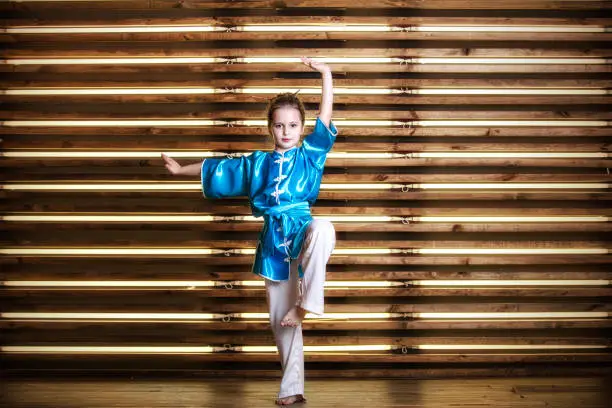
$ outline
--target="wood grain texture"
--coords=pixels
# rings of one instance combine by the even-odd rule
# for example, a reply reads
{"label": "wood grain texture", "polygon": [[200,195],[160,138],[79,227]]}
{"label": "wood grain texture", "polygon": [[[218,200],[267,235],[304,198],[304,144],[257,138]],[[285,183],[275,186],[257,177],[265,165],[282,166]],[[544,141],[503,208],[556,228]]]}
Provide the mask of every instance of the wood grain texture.
{"label": "wood grain texture", "polygon": [[[409,377],[420,376],[434,377],[441,374],[441,370],[404,369],[405,379],[373,379],[367,374],[385,372],[371,369],[354,372],[363,378],[346,378],[352,370],[340,371],[333,376],[345,378],[319,378],[323,371],[309,368],[311,374],[306,386],[308,405],[320,407],[333,407],[340,403],[350,406],[360,406],[364,404],[375,404],[382,407],[391,407],[410,402],[415,408],[428,408],[432,407],[449,408],[458,404],[473,405],[482,403],[515,408],[550,406],[561,408],[571,408],[579,404],[592,408],[606,408],[610,395],[608,378],[586,374],[588,370],[581,366],[566,378],[548,377],[542,369],[532,368],[531,374],[540,376],[526,377],[528,370],[517,368],[502,368],[510,372],[523,373],[521,377],[505,379],[497,378],[447,378],[433,378],[417,380]],[[141,374],[130,378],[82,378],[68,375],[54,378],[47,377],[13,378],[7,380],[3,402],[7,408],[48,407],[47,399],[52,399],[59,406],[66,408],[76,408],[85,403],[92,408],[102,408],[110,405],[133,408],[145,405],[152,408],[173,407],[177,404],[188,406],[213,406],[221,408],[248,406],[255,408],[272,406],[278,382],[273,369],[261,367],[245,375],[247,379],[233,378],[190,378],[174,376],[167,378],[147,378]],[[475,376],[485,371],[475,368],[454,369],[454,372]],[[227,377],[228,371],[216,368],[207,370],[211,373]],[[201,368],[200,374],[208,369]]]}
{"label": "wood grain texture", "polygon": [[[145,64],[13,64],[15,58],[241,57],[246,56],[505,58],[525,60],[470,64],[332,63],[336,88],[378,87],[404,91],[402,95],[336,95],[334,119],[526,121],[520,125],[341,127],[333,152],[393,152],[407,156],[390,159],[328,158],[322,182],[344,185],[354,183],[540,183],[539,189],[427,190],[322,190],[312,215],[395,216],[395,222],[335,222],[337,248],[559,249],[586,248],[603,250],[601,254],[511,255],[332,254],[327,271],[327,281],[401,281],[405,286],[378,288],[326,288],[327,313],[399,313],[394,318],[314,320],[304,322],[305,344],[317,346],[390,344],[400,348],[394,352],[307,353],[307,377],[371,378],[609,375],[612,367],[610,343],[612,296],[610,282],[612,214],[610,79],[610,33],[609,2],[529,0],[498,2],[475,0],[309,1],[125,0],[118,1],[2,2],[2,27],[120,25],[385,24],[406,27],[405,32],[246,33],[233,31],[210,33],[20,34],[0,31],[0,104],[0,197],[0,249],[146,247],[254,248],[262,222],[153,222],[120,219],[127,215],[250,215],[247,199],[204,200],[198,190],[198,179],[167,175],[159,153],[193,152],[180,163],[198,162],[199,151],[246,152],[271,149],[266,128],[237,126],[121,127],[10,126],[10,120],[157,119],[262,119],[269,96],[226,92],[212,95],[171,95],[39,96],[9,95],[5,90],[47,88],[167,88],[320,87],[319,76],[298,63]],[[77,256],[0,255],[0,312],[219,313],[213,320],[156,317],[143,320],[29,319],[0,315],[1,346],[126,346],[247,345],[274,346],[267,318],[242,319],[232,313],[267,313],[264,287],[247,287],[235,281],[253,280],[250,255],[145,255]],[[1,352],[2,368],[7,374],[101,374],[168,373],[227,377],[223,385],[203,382],[115,384],[115,391],[104,382],[7,382],[0,405],[22,407],[67,406],[230,406],[271,404],[276,383],[230,382],[229,377],[278,378],[278,355],[251,353],[116,355],[17,354]],[[477,405],[508,407],[607,407],[607,384],[587,377],[582,379],[480,380],[467,384],[432,382],[312,383],[309,404],[441,407]],[[193,183],[193,191],[14,191],[13,184],[84,184],[93,183]],[[402,222],[401,216],[489,216],[506,217],[579,216],[602,217],[598,222]],[[588,33],[463,32],[416,32],[417,26],[558,26],[561,30],[578,26],[600,30]],[[30,152],[149,152],[147,158],[9,157]],[[7,215],[112,215],[116,220],[97,222],[6,221]],[[495,89],[495,95],[410,95],[414,89]],[[508,95],[516,89],[597,91],[596,95]],[[417,313],[520,313],[511,317],[424,318]],[[217,287],[146,287],[146,281],[213,281]],[[414,153],[508,153],[501,157],[417,158]],[[598,153],[599,157],[535,158],[511,156],[527,153]],[[90,288],[78,281],[142,281],[141,286]],[[75,281],[71,287],[7,286],[13,281]],[[317,117],[319,95],[302,94],[308,120]],[[447,345],[450,350],[415,350],[418,344]],[[573,188],[570,183],[602,183],[600,188]],[[446,282],[443,286],[417,286],[415,280]],[[551,183],[569,183],[564,189],[551,189]],[[488,345],[503,345],[505,350],[484,349]],[[573,121],[599,121],[586,127]],[[558,59],[577,58],[570,65]]]}

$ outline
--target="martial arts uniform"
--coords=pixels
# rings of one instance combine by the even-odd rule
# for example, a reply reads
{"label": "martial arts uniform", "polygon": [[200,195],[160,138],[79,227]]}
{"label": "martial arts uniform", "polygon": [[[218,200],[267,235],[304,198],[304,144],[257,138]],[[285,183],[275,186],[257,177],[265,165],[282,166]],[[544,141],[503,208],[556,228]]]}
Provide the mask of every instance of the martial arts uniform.
{"label": "martial arts uniform", "polygon": [[283,369],[283,376],[279,398],[304,393],[304,376],[303,347],[301,326],[294,328],[280,326],[281,320],[294,305],[299,305],[308,312],[319,315],[323,315],[323,287],[325,279],[325,266],[335,245],[335,235],[333,227],[328,221],[311,219],[310,208],[317,199],[326,156],[333,145],[337,132],[333,122],[327,128],[318,117],[313,132],[306,136],[301,146],[293,148],[283,153],[258,151],[236,158],[216,158],[203,160],[201,180],[204,196],[210,198],[248,196],[253,216],[264,216],[264,226],[260,234],[252,272],[265,278],[271,325],[274,333]]}

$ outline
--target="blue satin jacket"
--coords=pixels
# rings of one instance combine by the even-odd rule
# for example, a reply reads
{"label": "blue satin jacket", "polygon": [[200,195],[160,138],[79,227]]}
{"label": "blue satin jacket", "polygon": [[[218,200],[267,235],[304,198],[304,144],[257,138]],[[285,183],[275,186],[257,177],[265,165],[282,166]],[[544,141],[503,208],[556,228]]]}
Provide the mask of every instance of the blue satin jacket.
{"label": "blue satin jacket", "polygon": [[[307,227],[312,219],[310,208],[317,199],[326,156],[332,147],[338,131],[331,121],[328,129],[318,117],[313,132],[305,137],[301,146],[293,148],[283,153],[256,151],[249,155],[235,158],[211,158],[204,160],[201,171],[201,180],[204,196],[208,198],[219,198],[239,196],[248,196],[252,212],[255,217],[264,217],[264,225],[259,237],[254,264],[252,269],[253,273],[275,281],[288,280],[290,272],[290,262],[299,256]],[[302,266],[298,266],[299,276],[303,276]]]}

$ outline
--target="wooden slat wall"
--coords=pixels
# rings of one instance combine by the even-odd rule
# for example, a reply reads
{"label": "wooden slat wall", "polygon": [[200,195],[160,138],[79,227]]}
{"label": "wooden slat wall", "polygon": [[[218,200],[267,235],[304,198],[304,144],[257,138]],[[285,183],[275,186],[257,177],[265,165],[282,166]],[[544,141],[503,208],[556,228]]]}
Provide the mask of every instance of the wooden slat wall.
{"label": "wooden slat wall", "polygon": [[[263,288],[239,283],[256,279],[250,272],[251,257],[234,250],[255,248],[260,221],[131,220],[125,216],[249,216],[246,199],[203,200],[196,180],[169,176],[158,158],[160,152],[192,154],[182,162],[195,161],[203,152],[236,153],[270,149],[264,126],[118,125],[114,120],[209,119],[227,122],[262,118],[268,96],[226,90],[254,87],[317,88],[319,75],[296,63],[239,63],[240,57],[394,57],[403,63],[332,63],[336,88],[383,88],[403,91],[392,95],[352,95],[336,92],[334,117],[341,131],[332,153],[399,153],[397,158],[329,157],[314,216],[391,216],[392,221],[335,221],[338,243],[328,269],[328,281],[395,282],[399,287],[326,288],[327,313],[393,313],[392,317],[305,321],[305,345],[392,345],[391,351],[306,352],[308,375],[363,376],[406,376],[610,373],[611,223],[611,66],[610,1],[342,1],[25,1],[0,3],[2,52],[0,108],[2,155],[0,290],[3,369],[16,373],[34,370],[95,372],[192,370],[208,374],[279,375],[275,353],[240,352],[240,346],[274,346],[266,317],[239,318],[237,313],[267,313]],[[131,26],[135,25],[203,25],[231,27],[225,32],[26,34],[6,30],[26,26]],[[213,94],[13,95],[14,90],[56,88],[213,88],[227,91]],[[406,28],[396,32],[241,32],[231,28],[248,24],[311,25],[384,24]],[[14,63],[16,59],[220,57],[234,63],[93,64]],[[416,31],[421,26],[557,27],[549,32],[487,31]],[[75,249],[158,249],[146,254],[82,255],[60,252]],[[503,58],[478,64],[416,63],[414,58]],[[176,347],[175,352],[116,353],[94,349],[98,347]],[[95,126],[36,125],[38,120],[90,120],[107,121]],[[492,94],[417,94],[415,90],[499,90]],[[456,217],[589,217],[580,219],[469,220]],[[86,287],[82,281],[136,281],[133,287]],[[163,249],[220,249],[212,255],[164,254]],[[319,95],[303,93],[308,119],[315,119]],[[342,249],[395,249],[395,254],[346,255]],[[384,126],[341,126],[344,120],[397,121]],[[102,220],[44,220],[52,216],[112,216]],[[186,346],[213,346],[214,353],[184,353]],[[46,353],[12,349],[25,346],[61,347]],[[425,157],[433,153],[481,153],[473,157]],[[182,286],[146,287],[149,281],[182,281]],[[162,186],[188,183],[187,189],[149,190],[146,185]],[[375,184],[364,190],[338,188],[347,184]],[[90,347],[77,355],[61,351],[70,346]],[[464,183],[493,183],[487,188],[463,189]],[[426,188],[421,183],[450,183],[452,188]],[[449,254],[417,252],[437,249],[464,250]],[[548,153],[549,157],[521,157],[518,153]],[[116,313],[113,318],[93,318],[90,313]],[[202,287],[193,281],[213,281],[215,287]],[[436,223],[417,217],[449,217]],[[566,32],[569,27],[591,28],[585,32]],[[79,189],[77,185],[102,184],[96,189]],[[422,345],[447,346],[442,350],[418,348]],[[454,125],[430,121],[470,120]],[[31,313],[77,313],[62,317]],[[424,315],[420,313],[465,313],[469,315]],[[32,249],[48,249],[46,254],[27,254]],[[57,282],[44,287],[32,286],[39,281]],[[49,157],[26,157],[30,153],[48,153]],[[107,185],[134,185],[129,191]],[[122,313],[152,314],[142,319]],[[57,184],[66,186],[59,190],[44,189]]]}

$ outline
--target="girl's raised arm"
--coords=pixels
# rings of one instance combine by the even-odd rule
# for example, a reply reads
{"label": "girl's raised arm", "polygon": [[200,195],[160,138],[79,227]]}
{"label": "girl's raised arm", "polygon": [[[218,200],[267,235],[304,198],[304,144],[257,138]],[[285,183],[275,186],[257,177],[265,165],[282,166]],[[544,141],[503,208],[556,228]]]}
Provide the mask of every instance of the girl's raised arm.
{"label": "girl's raised arm", "polygon": [[330,67],[326,64],[322,62],[316,61],[306,57],[302,57],[301,59],[304,64],[321,73],[322,77],[322,93],[319,116],[320,119],[328,128],[331,120],[333,108],[333,90],[332,75]]}

